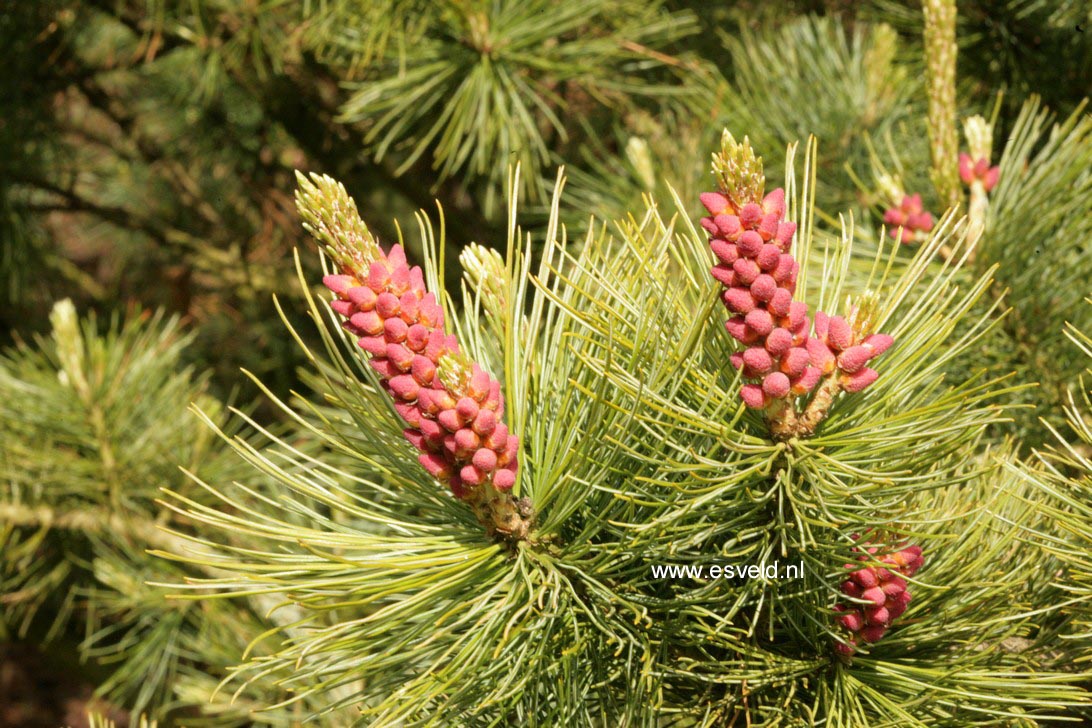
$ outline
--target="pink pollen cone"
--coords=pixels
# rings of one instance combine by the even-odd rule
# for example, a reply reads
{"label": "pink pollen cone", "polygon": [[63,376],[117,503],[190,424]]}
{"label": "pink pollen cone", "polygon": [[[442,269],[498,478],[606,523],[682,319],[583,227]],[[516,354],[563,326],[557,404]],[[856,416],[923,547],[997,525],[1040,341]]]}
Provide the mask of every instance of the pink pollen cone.
{"label": "pink pollen cone", "polygon": [[[490,480],[510,488],[516,477],[518,439],[509,436],[499,416],[504,403],[499,384],[475,363],[466,392],[452,392],[436,373],[442,357],[460,355],[456,338],[443,332],[443,313],[434,295],[426,290],[422,270],[408,267],[403,249],[397,244],[388,254],[368,264],[366,269],[349,274],[325,276],[322,282],[338,297],[329,304],[334,311],[348,320],[344,325],[359,336],[358,345],[367,353],[369,366],[379,375],[382,388],[394,399],[395,410],[409,426],[402,433],[415,449],[422,451],[418,461],[432,476],[445,481],[457,497],[467,497],[475,487]],[[482,439],[492,436],[494,448],[483,448]],[[503,470],[497,469],[502,456],[506,464]]]}
{"label": "pink pollen cone", "polygon": [[740,395],[747,407],[755,409],[761,409],[765,407],[766,403],[765,395],[761,386],[754,384],[745,384],[740,391]]}
{"label": "pink pollen cone", "polygon": [[719,193],[706,192],[699,195],[701,202],[712,216],[721,214],[731,209],[731,206],[727,197]]}

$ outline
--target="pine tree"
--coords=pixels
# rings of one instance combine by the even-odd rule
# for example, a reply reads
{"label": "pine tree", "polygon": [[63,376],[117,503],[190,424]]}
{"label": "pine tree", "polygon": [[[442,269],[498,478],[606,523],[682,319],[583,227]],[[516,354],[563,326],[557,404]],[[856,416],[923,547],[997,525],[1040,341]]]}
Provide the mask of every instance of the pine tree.
{"label": "pine tree", "polygon": [[[405,268],[400,247],[382,252],[342,187],[321,178],[301,182],[300,214],[331,253],[333,302],[308,299],[326,345],[325,362],[312,353],[329,403],[313,433],[356,457],[368,472],[291,475],[252,451],[248,458],[298,497],[318,495],[329,509],[304,529],[290,522],[304,507],[289,500],[254,524],[270,545],[244,554],[220,550],[215,566],[238,575],[217,581],[225,596],[255,588],[282,590],[308,613],[306,628],[285,636],[280,651],[243,669],[253,675],[273,673],[334,709],[357,704],[366,724],[513,721],[529,724],[647,723],[667,716],[696,725],[747,718],[754,724],[973,724],[1058,718],[1086,701],[1050,622],[1057,609],[1049,552],[1021,543],[1022,529],[1049,530],[1048,508],[1013,470],[1014,454],[979,455],[986,429],[1005,415],[995,401],[1006,385],[980,376],[946,385],[941,377],[999,323],[975,304],[991,289],[988,275],[964,289],[959,264],[931,277],[933,258],[946,246],[957,260],[969,246],[966,225],[947,215],[912,259],[893,241],[870,255],[854,255],[853,233],[821,234],[809,203],[815,166],[812,147],[798,188],[790,149],[786,191],[765,192],[762,161],[728,136],[713,162],[720,191],[705,198],[714,259],[697,227],[683,217],[664,218],[655,207],[570,252],[562,229],[553,226],[538,273],[530,275],[529,242],[511,219],[506,263],[487,292],[476,258],[465,281],[470,299],[461,317],[440,284],[443,246],[426,218],[418,218],[427,253],[422,270]],[[754,400],[740,380],[762,374],[750,358],[728,364],[745,330],[724,329],[708,267],[732,238],[741,262],[754,254],[743,230],[777,242],[796,273],[784,282],[794,302],[844,314],[801,319],[800,337],[816,336],[805,357],[825,378],[774,392],[767,374]],[[460,423],[417,401],[397,376],[442,389],[453,387],[445,358],[461,356],[503,380],[504,416],[520,443],[516,507],[528,529],[498,529],[473,505],[501,483],[430,466],[428,453],[459,453]],[[650,564],[705,564],[712,558],[738,563],[799,559],[805,570],[801,583],[699,579],[696,585],[654,578]],[[416,358],[399,366],[399,347],[415,348],[405,316],[452,322],[439,354],[418,356],[440,364],[419,378]],[[890,331],[873,374],[859,387],[854,346],[872,331]],[[232,523],[215,509],[188,508],[189,515],[212,529]],[[328,692],[350,680],[363,687],[348,697]],[[237,496],[225,485],[212,487],[228,507]],[[795,412],[809,424],[785,429],[786,412]],[[748,282],[753,298],[762,300],[758,278]],[[403,313],[389,308],[401,286]],[[432,294],[445,310],[428,314]],[[741,307],[725,294],[729,314]]]}

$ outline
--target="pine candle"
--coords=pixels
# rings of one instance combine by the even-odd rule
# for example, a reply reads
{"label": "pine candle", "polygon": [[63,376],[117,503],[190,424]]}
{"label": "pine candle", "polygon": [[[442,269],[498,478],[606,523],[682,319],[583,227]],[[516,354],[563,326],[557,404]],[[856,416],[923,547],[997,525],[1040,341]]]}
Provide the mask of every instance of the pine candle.
{"label": "pine candle", "polygon": [[300,175],[297,201],[306,228],[324,244],[341,273],[324,277],[323,283],[336,295],[330,307],[344,319],[343,326],[358,338],[358,346],[368,354],[368,361],[406,426],[402,434],[420,453],[418,461],[433,477],[447,484],[455,497],[468,503],[489,533],[513,540],[526,539],[531,528],[527,506],[517,502],[510,493],[517,480],[519,440],[503,423],[504,403],[500,383],[462,353],[455,336],[444,333],[444,312],[432,292],[427,291],[420,266],[409,267],[403,248],[397,244],[385,255],[357,213],[355,205],[343,187],[330,178],[314,176],[309,180]]}
{"label": "pine candle", "polygon": [[[838,391],[859,392],[877,380],[878,373],[865,365],[894,344],[890,335],[870,333],[868,316],[854,317],[853,324],[844,317],[816,313],[815,334],[811,336],[807,304],[794,299],[800,266],[790,251],[797,224],[785,220],[785,190],[778,188],[763,196],[765,179],[760,158],[756,158],[746,138],[739,144],[725,130],[720,153],[714,155],[713,170],[721,190],[699,196],[709,214],[700,223],[710,235],[710,247],[717,261],[710,273],[724,288],[720,299],[733,316],[724,324],[729,334],[748,348],[731,356],[731,362],[750,382],[741,387],[740,396],[749,408],[765,410],[774,436],[782,439],[811,433],[821,420]],[[822,384],[808,409],[798,415],[792,402],[795,397],[809,394]]]}

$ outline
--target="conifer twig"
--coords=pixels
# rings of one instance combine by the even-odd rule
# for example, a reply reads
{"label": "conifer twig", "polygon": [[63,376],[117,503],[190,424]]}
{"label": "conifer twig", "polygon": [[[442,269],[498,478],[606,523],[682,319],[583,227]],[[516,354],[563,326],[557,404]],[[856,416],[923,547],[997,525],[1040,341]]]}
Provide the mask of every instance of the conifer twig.
{"label": "conifer twig", "polygon": [[928,123],[932,160],[932,177],[939,197],[944,204],[951,208],[959,204],[960,196],[957,160],[958,144],[955,79],[957,51],[956,38],[956,0],[923,0],[924,36],[928,98]]}
{"label": "conifer twig", "polygon": [[983,116],[975,115],[965,119],[964,130],[968,145],[969,154],[960,154],[959,163],[959,171],[962,181],[969,186],[968,221],[968,243],[970,247],[970,259],[974,259],[974,248],[985,229],[989,201],[988,193],[997,183],[999,176],[999,167],[990,167],[992,143],[992,126]]}

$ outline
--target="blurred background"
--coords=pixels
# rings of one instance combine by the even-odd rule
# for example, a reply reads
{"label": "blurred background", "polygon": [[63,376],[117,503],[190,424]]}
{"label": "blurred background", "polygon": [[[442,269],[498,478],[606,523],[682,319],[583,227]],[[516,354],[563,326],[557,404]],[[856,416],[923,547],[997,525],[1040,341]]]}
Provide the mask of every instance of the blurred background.
{"label": "blurred background", "polygon": [[[292,202],[293,169],[323,172],[343,180],[383,240],[395,238],[394,219],[408,225],[414,210],[443,204],[451,245],[498,243],[503,229],[503,189],[508,163],[522,162],[526,208],[542,205],[561,163],[571,177],[566,215],[576,227],[623,214],[648,190],[668,182],[684,192],[705,179],[710,142],[724,125],[751,136],[776,170],[787,143],[815,132],[827,167],[837,169],[864,156],[864,134],[909,119],[922,100],[910,83],[883,84],[894,63],[900,80],[920,78],[920,12],[915,2],[789,2],[705,3],[592,0],[588,2],[416,2],[408,0],[61,2],[11,2],[0,17],[0,38],[7,66],[0,80],[1,335],[6,341],[46,330],[51,301],[65,297],[105,315],[137,306],[177,313],[197,335],[185,357],[214,371],[217,391],[230,391],[244,365],[282,393],[295,383],[296,357],[272,308],[271,295],[295,290],[291,250],[303,240]],[[1087,94],[1092,43],[1079,31],[1083,2],[961,2],[960,99],[970,108],[988,105],[1004,89],[1003,114],[1012,117],[1028,94],[1038,94],[1053,111],[1065,115]],[[899,35],[884,57],[869,57],[859,24],[889,23]],[[842,193],[827,204],[852,205],[852,186],[824,180]],[[823,64],[819,51],[862,67]]]}
{"label": "blurred background", "polygon": [[[777,181],[786,144],[817,134],[822,165],[817,204],[829,216],[852,210],[863,231],[878,228],[884,204],[872,185],[877,159],[896,149],[908,192],[920,187],[935,214],[940,205],[929,197],[920,5],[896,0],[721,3],[643,0],[299,0],[7,0],[0,7],[0,299],[0,423],[3,508],[0,524],[0,726],[85,725],[88,704],[118,719],[165,701],[187,716],[187,702],[216,680],[209,650],[176,643],[163,624],[190,625],[181,634],[220,645],[225,666],[239,655],[235,644],[192,614],[209,606],[148,610],[145,581],[158,573],[134,523],[109,521],[110,515],[159,520],[155,493],[179,480],[176,463],[196,462],[228,479],[232,469],[185,410],[191,401],[235,403],[272,428],[284,423],[239,369],[250,371],[278,396],[306,390],[301,351],[287,334],[273,299],[280,296],[289,323],[303,324],[293,249],[311,281],[317,280],[318,262],[302,232],[293,204],[294,169],[326,173],[342,180],[383,242],[415,227],[413,212],[442,205],[451,256],[470,242],[504,245],[507,168],[521,164],[521,223],[531,231],[544,220],[558,167],[569,176],[562,215],[572,235],[640,208],[644,195],[667,200],[669,186],[689,201],[708,186],[708,159],[723,126],[750,137]],[[970,113],[996,114],[995,129],[1010,129],[1032,96],[1061,119],[1078,109],[1090,87],[1092,11],[1082,0],[960,0],[958,103]],[[78,321],[54,303],[71,298]],[[220,624],[228,628],[240,615],[225,611]],[[247,722],[228,710],[222,722]]]}

